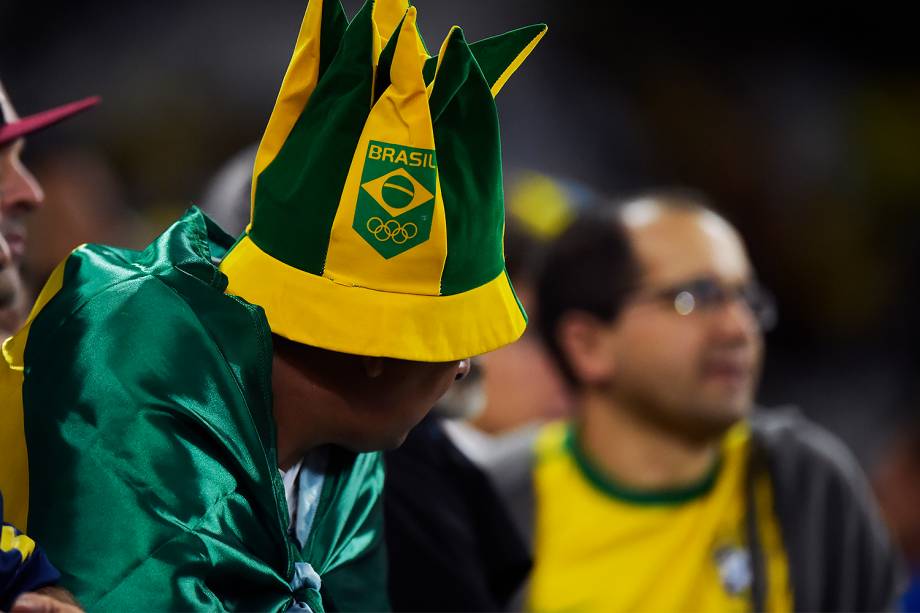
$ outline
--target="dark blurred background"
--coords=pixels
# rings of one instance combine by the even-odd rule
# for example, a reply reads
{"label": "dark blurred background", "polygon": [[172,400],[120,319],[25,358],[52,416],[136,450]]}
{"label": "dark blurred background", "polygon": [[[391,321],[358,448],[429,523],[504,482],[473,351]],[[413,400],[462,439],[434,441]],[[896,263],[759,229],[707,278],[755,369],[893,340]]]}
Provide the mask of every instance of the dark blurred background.
{"label": "dark blurred background", "polygon": [[[614,196],[661,185],[695,187],[707,193],[743,233],[762,279],[778,296],[781,323],[768,339],[768,360],[760,399],[766,404],[795,404],[842,436],[870,467],[896,430],[915,419],[918,325],[913,313],[920,291],[917,276],[920,252],[914,237],[920,227],[920,58],[910,20],[876,6],[872,15],[773,5],[708,8],[692,3],[677,8],[651,3],[564,2],[544,0],[419,0],[420,22],[432,52],[455,21],[474,40],[540,20],[550,24],[549,35],[500,95],[506,174],[529,168],[578,181]],[[203,0],[163,3],[121,1],[5,0],[0,4],[0,74],[21,115],[92,93],[104,96],[102,108],[29,141],[26,159],[48,191],[48,205],[33,224],[29,271],[35,283],[74,245],[92,240],[139,247],[202,194],[209,177],[236,151],[257,140],[270,112],[302,18],[306,0]],[[348,0],[345,7],[351,15],[360,3]]]}

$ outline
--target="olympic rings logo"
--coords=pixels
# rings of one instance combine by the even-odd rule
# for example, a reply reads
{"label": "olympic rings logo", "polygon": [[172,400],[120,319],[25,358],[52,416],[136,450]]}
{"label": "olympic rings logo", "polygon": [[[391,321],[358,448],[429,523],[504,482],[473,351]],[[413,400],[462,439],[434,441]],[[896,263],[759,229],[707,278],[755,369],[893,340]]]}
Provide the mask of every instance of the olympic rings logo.
{"label": "olympic rings logo", "polygon": [[416,237],[418,233],[418,228],[416,224],[409,222],[402,224],[396,219],[391,219],[385,222],[379,217],[375,216],[368,219],[366,226],[367,230],[373,235],[375,239],[381,242],[392,240],[394,244],[400,245]]}

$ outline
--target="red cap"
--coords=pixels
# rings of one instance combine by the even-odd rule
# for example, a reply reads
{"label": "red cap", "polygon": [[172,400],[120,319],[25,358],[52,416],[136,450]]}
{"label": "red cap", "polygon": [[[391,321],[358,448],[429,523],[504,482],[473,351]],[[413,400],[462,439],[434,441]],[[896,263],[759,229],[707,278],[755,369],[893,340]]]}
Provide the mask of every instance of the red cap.
{"label": "red cap", "polygon": [[0,124],[0,146],[5,145],[22,137],[49,127],[61,121],[96,105],[101,101],[100,97],[94,96],[22,118],[6,123],[5,116]]}

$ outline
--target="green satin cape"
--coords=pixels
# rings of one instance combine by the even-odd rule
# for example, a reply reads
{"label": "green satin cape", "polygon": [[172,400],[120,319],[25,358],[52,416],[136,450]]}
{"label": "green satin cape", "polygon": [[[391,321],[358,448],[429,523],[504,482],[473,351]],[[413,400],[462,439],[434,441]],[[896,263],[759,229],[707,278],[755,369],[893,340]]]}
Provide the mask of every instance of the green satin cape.
{"label": "green satin cape", "polygon": [[[194,207],[142,253],[94,245],[80,247],[67,259],[62,287],[33,320],[24,355],[23,406],[29,465],[29,530],[64,574],[63,582],[86,608],[100,610],[223,610],[281,611],[300,601],[313,609],[378,610],[387,608],[379,500],[384,472],[378,455],[331,449],[320,497],[304,547],[287,534],[287,506],[277,465],[271,394],[271,335],[262,309],[223,292],[228,282],[214,265],[233,241]],[[307,561],[322,579],[322,596],[307,586],[296,588],[295,566]]]}

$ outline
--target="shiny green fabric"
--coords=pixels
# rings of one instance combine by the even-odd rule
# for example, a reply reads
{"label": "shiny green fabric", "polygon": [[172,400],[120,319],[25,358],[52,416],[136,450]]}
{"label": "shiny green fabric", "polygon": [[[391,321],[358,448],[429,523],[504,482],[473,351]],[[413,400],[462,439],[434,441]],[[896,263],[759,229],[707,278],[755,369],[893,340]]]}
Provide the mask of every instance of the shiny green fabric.
{"label": "shiny green fabric", "polygon": [[[63,287],[35,319],[26,345],[23,396],[30,470],[30,531],[62,572],[63,582],[89,610],[218,610],[283,611],[299,600],[315,609],[386,609],[385,573],[378,503],[383,476],[379,455],[334,450],[307,545],[302,548],[287,534],[288,513],[276,458],[274,425],[271,414],[271,335],[262,309],[225,294],[226,279],[213,264],[233,241],[194,208],[142,253],[90,245],[74,251],[66,265]],[[322,577],[322,600],[315,590],[290,588],[296,562],[308,562]]]}

